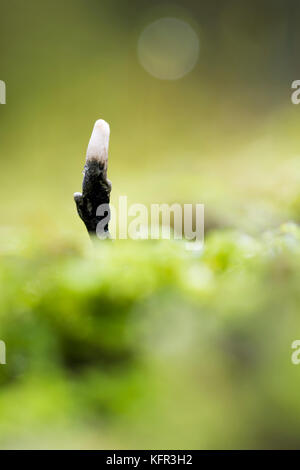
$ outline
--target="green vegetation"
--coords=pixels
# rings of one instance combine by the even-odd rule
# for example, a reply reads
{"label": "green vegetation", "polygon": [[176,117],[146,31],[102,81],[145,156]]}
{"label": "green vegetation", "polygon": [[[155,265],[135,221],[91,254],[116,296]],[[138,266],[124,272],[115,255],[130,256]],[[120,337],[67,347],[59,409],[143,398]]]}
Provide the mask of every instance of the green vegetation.
{"label": "green vegetation", "polygon": [[300,299],[299,283],[300,231],[295,225],[289,224],[256,238],[237,232],[218,231],[208,234],[204,255],[198,257],[184,250],[184,244],[176,242],[103,242],[95,249],[63,243],[45,246],[23,234],[16,238],[2,233],[0,338],[5,339],[7,347],[7,365],[1,365],[0,426],[0,446],[113,447],[203,448],[222,447],[290,447],[297,444],[300,431],[300,410],[298,392],[300,384],[300,369],[291,363],[291,342],[299,337],[300,327],[299,309]]}

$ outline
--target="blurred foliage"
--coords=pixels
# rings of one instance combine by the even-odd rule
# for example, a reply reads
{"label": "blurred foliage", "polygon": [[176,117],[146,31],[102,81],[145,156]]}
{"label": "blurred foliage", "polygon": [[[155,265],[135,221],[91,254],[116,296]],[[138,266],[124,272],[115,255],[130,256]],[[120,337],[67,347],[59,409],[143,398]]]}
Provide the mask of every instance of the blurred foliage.
{"label": "blurred foliage", "polygon": [[174,241],[106,242],[80,248],[75,242],[43,243],[24,233],[1,233],[1,308],[0,337],[5,339],[7,347],[7,364],[0,367],[0,442],[2,447],[68,447],[177,448],[292,447],[297,445],[300,436],[299,369],[291,363],[291,344],[300,330],[299,310],[300,300],[299,282],[300,230],[293,224],[286,225],[255,238],[242,232],[216,231],[207,236],[205,252],[200,257],[185,251],[183,243]]}

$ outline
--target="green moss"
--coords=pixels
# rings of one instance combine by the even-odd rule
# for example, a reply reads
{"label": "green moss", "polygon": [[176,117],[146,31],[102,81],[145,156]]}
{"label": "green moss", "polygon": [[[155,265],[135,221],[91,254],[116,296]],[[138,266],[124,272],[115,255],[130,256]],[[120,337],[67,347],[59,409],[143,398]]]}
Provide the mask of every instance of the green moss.
{"label": "green moss", "polygon": [[[292,223],[256,238],[236,232],[218,231],[207,236],[204,255],[197,257],[184,250],[184,243],[166,242],[127,242],[101,243],[96,249],[83,251],[64,242],[56,253],[50,245],[41,247],[28,237],[1,255],[0,338],[7,343],[7,365],[0,365],[0,444],[5,447],[17,446],[27,441],[27,428],[37,441],[46,442],[45,447],[69,445],[70,436],[82,436],[82,447],[114,446],[117,441],[122,447],[252,447],[293,447],[295,436],[300,437],[300,410],[297,390],[300,385],[300,369],[291,364],[291,342],[300,336],[299,291],[300,229]],[[61,434],[60,443],[55,445],[58,428]]]}

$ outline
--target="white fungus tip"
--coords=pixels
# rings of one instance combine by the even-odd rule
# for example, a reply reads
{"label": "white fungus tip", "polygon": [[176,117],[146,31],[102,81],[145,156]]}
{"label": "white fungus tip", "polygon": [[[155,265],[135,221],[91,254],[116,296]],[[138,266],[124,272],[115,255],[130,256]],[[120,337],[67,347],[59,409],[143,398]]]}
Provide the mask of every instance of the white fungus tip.
{"label": "white fungus tip", "polygon": [[108,158],[108,149],[109,143],[110,129],[109,124],[105,121],[99,118],[95,123],[87,149],[86,160],[96,160],[103,163],[106,163]]}

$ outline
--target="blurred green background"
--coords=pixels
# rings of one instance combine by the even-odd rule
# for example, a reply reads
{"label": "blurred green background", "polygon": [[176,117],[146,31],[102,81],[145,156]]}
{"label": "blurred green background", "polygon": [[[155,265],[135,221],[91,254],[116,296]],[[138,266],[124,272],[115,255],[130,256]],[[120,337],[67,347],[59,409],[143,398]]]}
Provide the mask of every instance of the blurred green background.
{"label": "blurred green background", "polygon": [[[300,78],[298,50],[300,5],[295,1],[205,1],[85,0],[0,0],[0,79],[7,83],[7,105],[0,105],[0,184],[1,198],[0,255],[0,338],[7,344],[7,364],[0,366],[0,447],[6,448],[296,448],[300,437],[300,367],[291,364],[291,344],[300,334],[299,306],[300,216],[300,108],[291,103],[291,82]],[[85,151],[95,119],[104,118],[111,126],[109,177],[113,184],[112,201],[117,205],[119,195],[127,195],[131,203],[205,203],[206,251],[197,258],[184,250],[184,243],[117,241],[91,249],[84,226],[77,216],[72,194],[81,187]],[[159,80],[144,70],[138,57],[138,43],[148,24],[165,17],[173,17],[189,23],[199,38],[199,57],[194,69],[179,80]]]}

